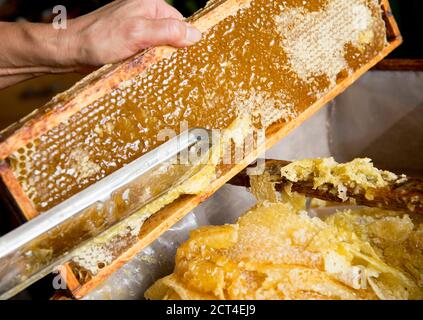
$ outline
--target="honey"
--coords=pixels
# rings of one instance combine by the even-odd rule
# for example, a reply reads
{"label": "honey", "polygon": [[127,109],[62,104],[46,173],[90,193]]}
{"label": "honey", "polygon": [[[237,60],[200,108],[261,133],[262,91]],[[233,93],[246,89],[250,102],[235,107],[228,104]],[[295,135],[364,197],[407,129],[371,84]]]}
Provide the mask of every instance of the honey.
{"label": "honey", "polygon": [[278,203],[264,202],[248,212],[232,225],[202,227],[191,232],[189,239],[177,249],[174,272],[157,281],[144,295],[150,299],[237,299],[270,299],[274,300],[317,299],[351,300],[360,299],[423,299],[423,293],[423,257],[421,247],[423,225],[409,216],[388,211],[368,208],[351,211],[339,211],[327,218],[312,218],[304,211],[295,210],[289,203]]}
{"label": "honey", "polygon": [[[250,177],[251,191],[258,201],[257,205],[241,217],[235,224],[203,227],[191,232],[189,239],[177,249],[174,272],[157,281],[145,293],[145,297],[151,299],[341,299],[423,299],[423,221],[420,215],[374,208],[356,207],[349,210],[337,210],[331,215],[326,207],[324,215],[309,214],[306,210],[306,200],[304,195],[283,191],[276,196],[275,182],[267,175]],[[369,159],[357,159],[347,164],[338,164],[332,159],[306,159],[293,162],[282,169],[282,174],[294,180],[313,175],[315,184],[327,181],[337,184],[354,182],[358,187],[369,188],[378,185],[384,185],[395,178],[393,174],[373,167]]]}
{"label": "honey", "polygon": [[385,28],[378,0],[317,0],[313,1],[287,0],[253,0],[250,4],[231,15],[206,32],[201,42],[193,47],[178,49],[172,56],[153,65],[146,72],[131,79],[74,115],[67,120],[10,156],[9,161],[23,189],[39,212],[45,211],[113,172],[161,144],[160,133],[169,128],[179,134],[181,122],[186,122],[189,127],[202,127],[210,129],[225,129],[246,112],[251,115],[255,126],[266,128],[276,122],[287,122],[294,118],[331,90],[342,80],[376,56],[387,45]]}

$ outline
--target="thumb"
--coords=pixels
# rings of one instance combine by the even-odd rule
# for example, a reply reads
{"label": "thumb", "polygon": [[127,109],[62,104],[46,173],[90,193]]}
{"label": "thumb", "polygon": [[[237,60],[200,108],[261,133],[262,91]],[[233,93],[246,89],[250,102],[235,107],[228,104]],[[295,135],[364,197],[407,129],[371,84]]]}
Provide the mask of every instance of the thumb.
{"label": "thumb", "polygon": [[201,40],[202,36],[201,32],[190,24],[180,20],[169,18],[164,19],[152,19],[146,20],[143,24],[143,30],[140,30],[141,40],[144,44],[150,45],[169,45],[179,47],[190,46]]}

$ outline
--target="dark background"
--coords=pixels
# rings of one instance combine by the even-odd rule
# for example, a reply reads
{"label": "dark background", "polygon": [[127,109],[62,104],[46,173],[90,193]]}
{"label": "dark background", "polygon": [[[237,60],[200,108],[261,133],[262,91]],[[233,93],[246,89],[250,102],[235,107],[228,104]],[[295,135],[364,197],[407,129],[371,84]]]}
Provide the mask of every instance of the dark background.
{"label": "dark background", "polygon": [[[109,0],[0,0],[0,20],[15,21],[21,17],[33,22],[50,22],[52,9],[56,5],[60,4],[65,6],[67,9],[69,17],[75,17],[89,12],[111,1]],[[188,16],[205,5],[206,0],[168,0],[166,1],[176,7],[184,16]]]}
{"label": "dark background", "polygon": [[391,58],[423,59],[423,38],[422,34],[423,30],[423,0],[390,0],[391,6],[399,27],[404,38],[404,43],[396,50],[392,53]]}

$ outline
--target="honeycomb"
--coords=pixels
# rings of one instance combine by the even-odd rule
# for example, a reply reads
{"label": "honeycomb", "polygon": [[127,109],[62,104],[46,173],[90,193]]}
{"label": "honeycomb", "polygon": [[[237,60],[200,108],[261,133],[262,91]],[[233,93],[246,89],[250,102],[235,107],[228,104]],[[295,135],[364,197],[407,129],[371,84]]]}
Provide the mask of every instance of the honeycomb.
{"label": "honeycomb", "polygon": [[[223,226],[208,226],[192,231],[188,240],[177,249],[174,272],[158,280],[145,292],[145,297],[151,299],[346,299],[423,299],[423,219],[421,215],[366,207],[355,207],[337,210],[332,207],[333,214],[328,214],[328,207],[319,214],[306,211],[306,199],[303,195],[288,191],[276,191],[274,180],[267,170],[265,175],[250,176],[251,191],[258,201],[256,206],[238,219],[237,223]],[[374,168],[370,159],[359,159],[343,164],[336,163],[332,158],[297,160],[282,168],[281,173],[295,180],[313,175],[315,185],[325,181],[336,183],[354,183],[358,186],[367,187],[382,186],[396,178],[392,173]],[[327,203],[321,203],[321,207],[325,207]]]}
{"label": "honeycomb", "polygon": [[207,31],[200,43],[192,47],[179,49],[169,58],[152,65],[146,73],[140,74],[84,108],[64,122],[17,151],[8,158],[12,168],[24,190],[39,212],[43,212],[66,199],[163,143],[159,136],[165,128],[180,133],[180,125],[183,121],[190,127],[202,127],[210,129],[225,129],[243,114],[251,114],[254,125],[259,128],[266,128],[273,123],[290,121],[335,87],[340,82],[377,55],[387,45],[385,25],[381,16],[379,0],[316,0],[312,1],[292,0],[253,0],[250,5],[242,8]]}
{"label": "honeycomb", "polygon": [[339,164],[332,158],[321,158],[319,159],[305,159],[291,163],[281,169],[281,176],[292,182],[305,181],[310,180],[313,184],[313,188],[317,189],[328,184],[332,186],[336,191],[339,198],[344,201],[348,200],[347,192],[348,188],[359,190],[363,188],[366,199],[373,199],[375,190],[386,187],[391,183],[407,180],[405,174],[400,177],[391,172],[375,168],[371,159],[365,158],[358,158],[346,163]]}
{"label": "honeycomb", "polygon": [[[109,265],[124,252],[138,241],[140,230],[145,220],[158,211],[166,205],[172,202],[180,196],[183,195],[201,192],[209,185],[209,181],[215,176],[215,169],[213,164],[206,164],[208,165],[197,167],[198,171],[189,179],[171,189],[166,193],[139,210],[126,219],[104,232],[99,236],[87,242],[81,247],[73,253],[73,257],[70,265],[75,273],[85,275],[79,280],[83,283],[99,273],[102,269]],[[169,179],[165,171],[160,179]]]}
{"label": "honeycomb", "polygon": [[151,299],[293,299],[423,299],[423,223],[404,214],[370,208],[364,209],[339,211],[326,218],[310,217],[305,211],[299,210],[289,203],[275,203],[263,202],[240,218],[236,224],[220,226],[206,226],[193,231],[187,241],[177,249],[174,273],[155,282],[145,293],[145,297]]}

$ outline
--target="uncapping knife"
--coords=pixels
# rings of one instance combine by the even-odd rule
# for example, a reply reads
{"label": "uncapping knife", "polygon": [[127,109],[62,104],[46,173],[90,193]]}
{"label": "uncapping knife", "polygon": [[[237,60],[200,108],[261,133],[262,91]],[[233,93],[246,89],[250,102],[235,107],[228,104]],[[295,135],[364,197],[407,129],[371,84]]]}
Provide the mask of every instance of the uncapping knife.
{"label": "uncapping knife", "polygon": [[72,258],[75,251],[82,245],[135,213],[149,203],[183,182],[200,170],[202,166],[208,163],[208,151],[211,143],[210,132],[204,129],[191,129],[170,140],[75,195],[0,238],[0,299],[6,299],[11,297],[39,279],[53,271],[55,267],[68,261]]}

